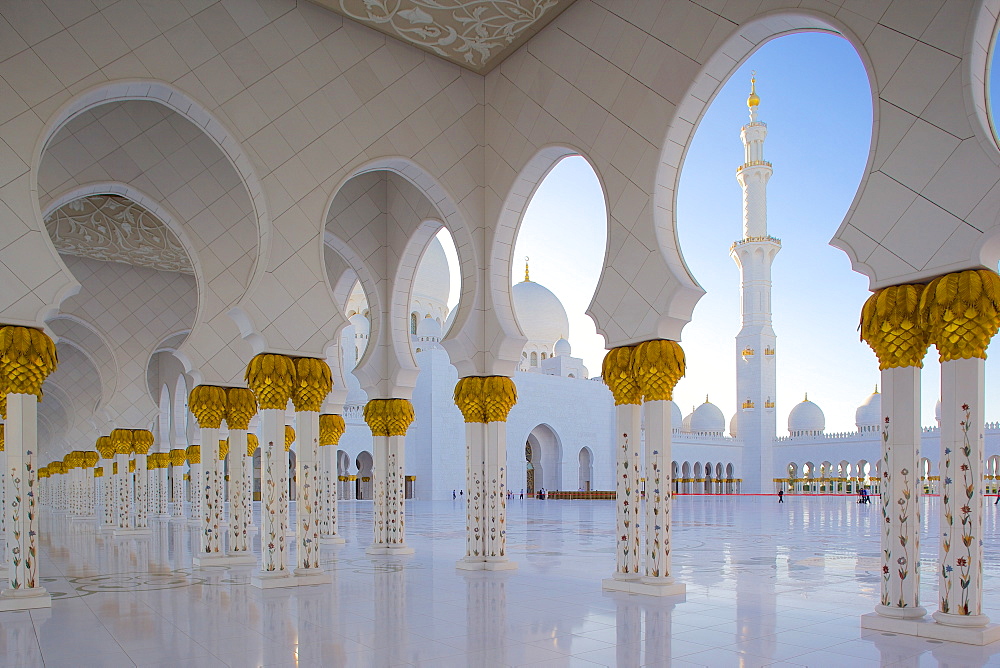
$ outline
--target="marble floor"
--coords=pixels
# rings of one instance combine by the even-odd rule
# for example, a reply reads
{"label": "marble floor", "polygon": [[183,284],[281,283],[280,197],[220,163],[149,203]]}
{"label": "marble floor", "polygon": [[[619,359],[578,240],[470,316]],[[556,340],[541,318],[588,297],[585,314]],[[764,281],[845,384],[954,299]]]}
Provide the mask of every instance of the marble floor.
{"label": "marble floor", "polygon": [[[54,598],[51,610],[0,614],[0,666],[414,666],[498,668],[502,666],[797,666],[849,668],[871,666],[1000,666],[1000,646],[981,648],[861,630],[858,616],[873,610],[879,591],[878,505],[860,506],[850,497],[787,497],[784,505],[759,497],[679,497],[675,503],[674,558],[676,576],[689,587],[685,598],[663,599],[602,592],[600,583],[614,568],[613,501],[514,501],[508,510],[509,551],[519,570],[488,573],[457,571],[453,564],[464,552],[464,511],[460,501],[407,503],[408,540],[417,553],[407,557],[367,557],[363,548],[370,542],[371,502],[341,502],[341,524],[348,544],[323,547],[323,565],[332,575],[333,584],[262,591],[249,586],[251,567],[193,569],[191,548],[198,531],[182,522],[157,521],[147,538],[114,538],[91,523],[48,514],[43,519],[42,580]],[[986,613],[1000,621],[1000,558],[995,549],[1000,506],[986,505]],[[923,541],[923,601],[934,610],[936,541]],[[937,498],[924,499],[925,535],[936,535]]]}

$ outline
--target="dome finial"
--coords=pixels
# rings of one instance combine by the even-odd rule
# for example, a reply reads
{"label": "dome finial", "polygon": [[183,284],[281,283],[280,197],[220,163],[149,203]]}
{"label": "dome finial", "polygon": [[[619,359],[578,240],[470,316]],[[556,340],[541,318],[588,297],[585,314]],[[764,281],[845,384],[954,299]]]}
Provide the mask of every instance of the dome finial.
{"label": "dome finial", "polygon": [[525,271],[524,282],[530,282],[529,269],[529,258],[527,255],[525,258]]}
{"label": "dome finial", "polygon": [[710,395],[706,394],[705,401],[705,403],[709,403],[709,396]]}
{"label": "dome finial", "polygon": [[874,394],[878,394],[879,392],[878,388],[878,384],[876,383],[875,385]]}
{"label": "dome finial", "polygon": [[749,96],[747,102],[748,107],[752,109],[758,106],[760,102],[760,98],[756,93],[755,87],[756,77],[756,70],[752,71],[751,84],[751,91]]}
{"label": "dome finial", "polygon": [[804,399],[803,401],[806,402],[808,401],[808,392],[805,392]]}

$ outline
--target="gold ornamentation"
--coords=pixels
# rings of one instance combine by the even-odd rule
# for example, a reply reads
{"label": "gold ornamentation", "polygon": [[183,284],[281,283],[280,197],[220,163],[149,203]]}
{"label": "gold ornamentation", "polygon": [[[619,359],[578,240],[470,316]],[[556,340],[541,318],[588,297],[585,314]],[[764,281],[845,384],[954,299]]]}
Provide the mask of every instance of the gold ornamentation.
{"label": "gold ornamentation", "polygon": [[102,467],[98,467],[94,469],[94,478],[103,477],[104,473],[104,468]]}
{"label": "gold ornamentation", "polygon": [[364,418],[372,432],[373,436],[405,436],[408,426],[414,421],[414,411],[412,403],[405,399],[374,399],[368,401],[364,409]]}
{"label": "gold ornamentation", "polygon": [[99,462],[100,456],[97,452],[93,451],[88,451],[85,453],[86,457],[86,466],[90,467],[94,467]]}
{"label": "gold ornamentation", "polygon": [[255,356],[250,362],[246,370],[245,379],[249,388],[253,391],[262,410],[273,409],[285,410],[294,389],[296,377],[295,366],[291,358],[283,355],[269,354],[262,353]]}
{"label": "gold ornamentation", "polygon": [[226,388],[209,385],[198,385],[192,389],[189,395],[189,409],[196,419],[199,427],[217,429],[221,427],[222,420],[227,416],[227,395]]}
{"label": "gold ornamentation", "polygon": [[41,399],[43,381],[58,367],[58,358],[54,342],[45,333],[38,329],[16,326],[0,326],[0,374],[5,378],[7,393],[31,394]]}
{"label": "gold ornamentation", "polygon": [[247,435],[247,456],[251,458],[259,446],[259,442],[258,438],[255,434],[249,433]]}
{"label": "gold ornamentation", "polygon": [[933,280],[926,288],[920,298],[920,322],[928,332],[930,341],[937,346],[940,362],[974,358],[985,359],[987,346],[1000,327],[1000,277],[996,272],[987,270],[969,270],[948,274]]}
{"label": "gold ornamentation", "polygon": [[483,378],[478,376],[471,376],[457,380],[454,392],[454,400],[456,405],[462,413],[466,423],[485,423],[484,397],[482,389],[483,383]]}
{"label": "gold ornamentation", "polygon": [[249,423],[258,410],[256,397],[250,389],[234,387],[226,390],[227,400],[226,420],[229,429],[245,430],[249,429]]}
{"label": "gold ornamentation", "polygon": [[7,393],[6,384],[1,375],[0,377],[0,419],[7,420]]}
{"label": "gold ornamentation", "polygon": [[115,447],[110,436],[100,436],[96,441],[96,449],[104,459],[112,459],[115,454]]}
{"label": "gold ornamentation", "polygon": [[0,423],[0,452],[4,452],[5,444],[5,425]]}
{"label": "gold ornamentation", "polygon": [[330,368],[326,362],[319,359],[303,357],[295,360],[296,378],[292,400],[296,411],[310,411],[319,412],[328,395],[332,389],[332,377]]}
{"label": "gold ornamentation", "polygon": [[659,339],[643,342],[634,347],[631,359],[631,370],[645,401],[667,401],[672,399],[672,392],[678,381],[686,374],[686,362],[683,350],[677,342],[668,340]]}
{"label": "gold ornamentation", "polygon": [[126,455],[132,454],[133,450],[133,433],[131,429],[113,429],[110,438],[115,450],[115,454]]}
{"label": "gold ornamentation", "polygon": [[284,448],[285,452],[289,452],[291,446],[295,441],[296,436],[295,431],[291,426],[287,425],[286,424],[284,432]]}
{"label": "gold ornamentation", "polygon": [[113,462],[113,475],[118,475],[118,464],[117,462]]}
{"label": "gold ornamentation", "polygon": [[602,364],[602,377],[605,383],[613,394],[615,405],[636,405],[641,404],[642,394],[637,381],[632,372],[632,356],[634,348],[629,345],[608,350]]}
{"label": "gold ornamentation", "polygon": [[132,430],[132,443],[134,453],[138,455],[147,455],[154,442],[154,434],[149,430],[136,429],[138,430]]}
{"label": "gold ornamentation", "polygon": [[485,418],[483,422],[505,422],[510,411],[517,402],[517,391],[513,380],[505,376],[489,376],[483,378],[482,388]]}
{"label": "gold ornamentation", "polygon": [[341,415],[331,414],[321,414],[319,422],[319,445],[322,446],[332,445],[336,446],[346,429],[346,425],[344,419]]}
{"label": "gold ornamentation", "polygon": [[132,459],[130,461],[129,459],[128,472],[130,473],[134,473],[136,469],[136,460]]}
{"label": "gold ornamentation", "polygon": [[219,441],[219,461],[224,461],[228,455],[230,450],[230,444],[228,439],[224,439]]}
{"label": "gold ornamentation", "polygon": [[860,338],[870,346],[879,360],[880,370],[904,367],[921,367],[929,342],[929,334],[926,326],[921,320],[921,301],[926,285],[905,284],[887,287],[877,291],[869,297],[862,308],[860,327]]}
{"label": "gold ornamentation", "polygon": [[168,452],[170,464],[173,466],[183,466],[186,460],[186,453],[185,449],[172,449]]}
{"label": "gold ornamentation", "polygon": [[192,445],[187,447],[186,452],[186,458],[189,464],[200,464],[201,460],[200,445]]}

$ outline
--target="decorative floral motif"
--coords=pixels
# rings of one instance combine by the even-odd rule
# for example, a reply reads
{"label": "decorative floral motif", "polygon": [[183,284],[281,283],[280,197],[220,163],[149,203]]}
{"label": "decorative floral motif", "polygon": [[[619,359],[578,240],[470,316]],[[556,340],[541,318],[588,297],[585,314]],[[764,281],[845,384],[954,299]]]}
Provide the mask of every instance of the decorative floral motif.
{"label": "decorative floral motif", "polygon": [[174,234],[165,225],[142,206],[121,196],[104,194],[90,196],[72,201],[51,213],[45,220],[46,228],[57,250],[62,253],[105,261],[121,262],[161,270],[193,274],[193,269],[186,252]]}
{"label": "decorative floral motif", "polygon": [[[945,448],[944,472],[951,474],[945,477],[942,493],[942,502],[944,513],[944,524],[942,528],[941,597],[940,607],[941,612],[966,616],[980,614],[978,595],[974,600],[972,575],[975,568],[978,581],[982,577],[981,543],[976,536],[976,522],[972,510],[980,501],[973,502],[976,484],[972,463],[972,413],[969,404],[963,404],[964,419],[959,422],[963,442],[957,453]],[[954,474],[956,467],[961,475],[961,485],[954,489]],[[954,586],[956,578],[959,586],[957,591]],[[955,525],[956,514],[960,525]],[[958,502],[962,504],[955,512]],[[957,458],[953,465],[953,455]],[[956,529],[960,530],[956,537]]]}
{"label": "decorative floral motif", "polygon": [[343,13],[356,20],[477,71],[483,71],[491,60],[538,23],[547,12],[558,4],[558,0],[338,0]]}

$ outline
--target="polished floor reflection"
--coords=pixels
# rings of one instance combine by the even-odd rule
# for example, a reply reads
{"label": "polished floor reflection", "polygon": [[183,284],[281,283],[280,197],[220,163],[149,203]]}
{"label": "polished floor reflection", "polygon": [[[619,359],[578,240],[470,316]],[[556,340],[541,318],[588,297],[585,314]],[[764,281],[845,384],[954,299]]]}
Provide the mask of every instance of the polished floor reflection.
{"label": "polished floor reflection", "polygon": [[[340,517],[348,544],[323,548],[324,565],[332,574],[334,584],[262,591],[249,586],[252,567],[192,569],[192,546],[197,544],[197,529],[179,521],[155,521],[150,538],[115,538],[92,523],[45,515],[42,574],[54,601],[51,611],[0,614],[0,666],[475,666],[814,666],[1000,666],[1000,646],[981,648],[860,630],[858,616],[874,609],[879,587],[878,505],[860,506],[850,498],[789,498],[780,506],[771,498],[681,497],[676,502],[674,563],[677,577],[689,585],[686,598],[664,599],[601,592],[600,581],[614,569],[613,501],[513,501],[509,509],[509,549],[518,571],[487,573],[455,571],[454,564],[464,551],[464,510],[460,502],[413,502],[408,504],[408,541],[417,551],[409,557],[368,557],[363,553],[371,534],[371,502],[343,502]],[[987,505],[986,613],[1000,622],[997,594],[1000,558],[993,552],[1000,506]],[[934,610],[936,541],[924,539],[922,572],[924,606]],[[936,535],[937,499],[924,500],[925,536]]]}

